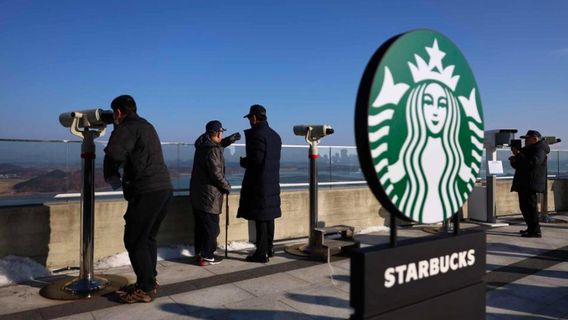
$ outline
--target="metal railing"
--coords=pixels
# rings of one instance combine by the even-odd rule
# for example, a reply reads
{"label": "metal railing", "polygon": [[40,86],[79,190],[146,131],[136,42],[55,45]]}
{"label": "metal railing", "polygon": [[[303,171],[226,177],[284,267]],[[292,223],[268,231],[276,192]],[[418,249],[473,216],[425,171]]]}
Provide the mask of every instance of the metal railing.
{"label": "metal railing", "polygon": [[[41,140],[19,139],[0,139],[0,205],[36,203],[57,199],[65,199],[76,197],[80,189],[80,140]],[[318,177],[320,186],[332,188],[337,186],[362,185],[366,183],[359,166],[356,147],[352,146],[319,146]],[[308,188],[309,172],[308,145],[283,145],[280,176],[282,188]],[[166,163],[170,171],[175,190],[179,193],[188,192],[194,152],[194,144],[182,142],[163,142],[162,146]],[[245,155],[244,144],[235,144],[225,149],[226,174],[234,190],[238,190],[245,171],[239,165],[239,158]],[[122,192],[112,192],[102,177],[103,150],[107,141],[96,141],[97,148],[95,189],[98,195],[118,196]],[[549,154],[548,165],[549,176],[568,176],[568,150],[554,150]],[[515,174],[507,160],[511,151],[502,148],[498,153],[498,160],[503,160],[504,174],[499,175],[504,178]],[[482,164],[480,177],[485,177],[485,168]]]}

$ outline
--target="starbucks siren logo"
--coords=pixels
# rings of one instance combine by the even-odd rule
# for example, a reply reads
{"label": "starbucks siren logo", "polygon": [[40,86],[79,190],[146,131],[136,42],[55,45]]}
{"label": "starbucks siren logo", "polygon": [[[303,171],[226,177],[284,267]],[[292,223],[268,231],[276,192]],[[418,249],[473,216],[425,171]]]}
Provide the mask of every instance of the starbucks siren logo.
{"label": "starbucks siren logo", "polygon": [[[483,123],[480,103],[475,81],[467,63],[459,51],[448,39],[432,31],[417,31],[402,36],[388,49],[377,69],[369,95],[367,120],[369,148],[375,174],[380,183],[382,190],[392,205],[407,218],[418,222],[431,223],[442,221],[458,211],[468,197],[479,173],[483,144]],[[409,50],[414,52],[397,53],[397,50]],[[412,59],[400,59],[405,56]]]}

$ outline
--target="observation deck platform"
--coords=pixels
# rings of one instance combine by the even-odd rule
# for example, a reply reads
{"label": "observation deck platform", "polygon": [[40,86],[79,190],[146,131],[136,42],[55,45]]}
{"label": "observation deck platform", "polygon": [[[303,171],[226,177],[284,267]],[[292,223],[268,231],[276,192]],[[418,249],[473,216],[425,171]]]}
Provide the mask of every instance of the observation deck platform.
{"label": "observation deck platform", "polygon": [[[283,249],[288,243],[280,243],[273,258],[266,264],[248,263],[244,261],[247,252],[230,252],[228,259],[223,260],[221,264],[204,267],[197,266],[191,258],[181,258],[159,262],[158,270],[160,286],[157,297],[153,302],[125,305],[118,303],[113,295],[77,301],[57,301],[45,299],[39,295],[39,289],[48,283],[79,272],[73,271],[25,283],[0,287],[0,319],[219,319],[346,319],[350,316],[349,299],[350,260],[346,257],[334,256],[329,263],[308,260],[286,254]],[[543,238],[521,238],[518,231],[525,228],[520,216],[499,217],[500,221],[509,223],[509,226],[492,229],[468,222],[461,224],[464,229],[474,228],[485,229],[487,234],[486,319],[568,319],[568,213],[559,213],[554,215],[562,223],[542,223]],[[388,231],[355,235],[362,247],[390,241]],[[398,239],[433,236],[418,226],[399,228]],[[134,281],[134,274],[129,266],[96,271],[103,273],[122,275]]]}

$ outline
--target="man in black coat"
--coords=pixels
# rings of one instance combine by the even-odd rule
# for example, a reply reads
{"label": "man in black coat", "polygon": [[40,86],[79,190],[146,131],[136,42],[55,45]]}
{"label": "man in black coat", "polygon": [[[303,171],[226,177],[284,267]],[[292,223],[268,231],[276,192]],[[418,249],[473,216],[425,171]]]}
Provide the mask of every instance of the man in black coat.
{"label": "man in black coat", "polygon": [[240,139],[240,134],[236,133],[224,139],[222,137],[224,129],[220,121],[214,120],[206,123],[206,132],[195,141],[195,150],[190,186],[190,199],[195,219],[194,239],[195,255],[198,259],[198,263],[202,266],[220,263],[214,256],[217,245],[216,239],[219,234],[219,216],[222,212],[223,194],[229,194],[231,186],[225,176],[225,164],[223,148]]}
{"label": "man in black coat", "polygon": [[254,254],[246,258],[247,261],[265,263],[269,261],[269,257],[273,256],[274,219],[281,216],[279,176],[281,152],[281,138],[274,130],[269,127],[267,120],[266,109],[260,105],[254,105],[250,107],[250,112],[245,116],[249,121],[251,129],[245,130],[246,146],[246,157],[240,159],[240,164],[245,170],[242,186],[237,217],[255,221],[256,237],[256,250]]}
{"label": "man in black coat", "polygon": [[518,192],[519,205],[525,221],[527,225],[527,229],[521,231],[521,236],[526,237],[541,237],[541,231],[539,223],[539,214],[537,208],[537,193],[544,193],[547,187],[547,155],[550,151],[548,144],[542,138],[541,134],[535,130],[528,130],[525,136],[521,136],[525,141],[525,147],[519,149],[512,147],[513,156],[509,158],[511,165],[515,170],[515,173],[511,190]]}
{"label": "man in black coat", "polygon": [[[122,184],[124,197],[128,202],[127,210],[124,216],[125,222],[124,244],[128,252],[132,267],[137,277],[135,285],[131,286],[120,295],[120,299],[125,303],[150,302],[156,293],[156,275],[157,251],[156,236],[167,211],[167,208],[172,196],[172,185],[168,169],[165,164],[160,141],[156,131],[150,123],[137,115],[136,103],[130,95],[123,95],[114,99],[111,104],[115,121],[115,126],[105,150],[104,167],[104,178],[114,189],[118,189]],[[123,169],[122,177],[119,168]]]}

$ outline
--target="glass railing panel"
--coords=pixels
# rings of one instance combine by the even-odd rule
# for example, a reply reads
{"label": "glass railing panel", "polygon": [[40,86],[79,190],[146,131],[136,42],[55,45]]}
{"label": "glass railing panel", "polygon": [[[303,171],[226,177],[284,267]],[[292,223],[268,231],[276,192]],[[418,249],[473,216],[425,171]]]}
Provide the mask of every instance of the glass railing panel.
{"label": "glass railing panel", "polygon": [[331,151],[331,182],[365,181],[364,177],[360,168],[359,160],[357,155],[357,151],[355,147],[349,147],[333,147]]}
{"label": "glass railing panel", "polygon": [[[81,143],[77,141],[34,141],[1,139],[0,144],[0,205],[9,205],[13,203],[25,204],[20,199],[32,199],[33,204],[41,199],[52,199],[55,194],[80,192],[82,179],[81,170]],[[319,182],[331,185],[364,181],[364,177],[360,169],[356,148],[352,146],[319,146],[319,157],[317,161]],[[170,172],[174,188],[178,190],[188,190],[195,151],[193,144],[175,142],[162,144],[165,160]],[[293,188],[306,188],[297,184],[307,185],[309,181],[309,162],[307,145],[287,146],[282,148],[280,177],[282,184],[293,184]],[[226,175],[232,186],[238,186],[242,184],[244,169],[240,167],[240,158],[245,156],[245,144],[236,144],[225,149]],[[568,176],[568,150],[552,150],[548,157],[548,175]],[[95,180],[95,191],[111,191],[103,177],[103,166],[105,141],[96,141]],[[511,154],[509,149],[498,149],[496,158],[502,162],[504,173],[498,176],[514,176],[514,170],[510,165],[508,159]],[[479,175],[483,180],[486,175],[486,156],[484,151]]]}
{"label": "glass railing panel", "polygon": [[568,177],[568,150],[558,150],[556,155],[557,157],[557,164],[556,171],[558,176],[561,176]]}

